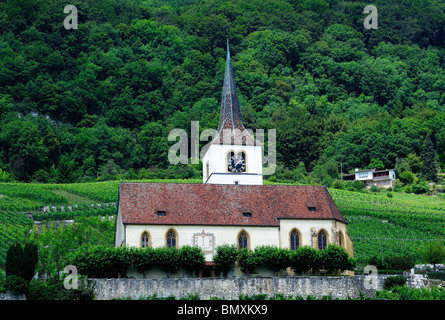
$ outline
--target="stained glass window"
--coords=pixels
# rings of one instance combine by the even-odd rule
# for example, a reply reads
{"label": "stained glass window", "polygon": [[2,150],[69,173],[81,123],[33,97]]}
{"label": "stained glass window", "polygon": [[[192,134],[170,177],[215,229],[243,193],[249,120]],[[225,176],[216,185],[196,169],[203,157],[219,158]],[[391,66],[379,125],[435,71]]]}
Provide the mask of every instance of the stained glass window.
{"label": "stained glass window", "polygon": [[290,236],[290,244],[291,250],[293,250],[295,251],[299,248],[300,244],[299,234],[298,233],[295,229],[291,231]]}
{"label": "stained glass window", "polygon": [[242,231],[239,235],[238,239],[239,249],[249,248],[248,247],[248,237],[246,233],[247,232]]}
{"label": "stained glass window", "polygon": [[176,247],[176,234],[173,230],[169,230],[167,233],[167,247]]}
{"label": "stained glass window", "polygon": [[318,235],[318,248],[321,250],[325,249],[327,245],[327,240],[326,235],[324,231],[320,231]]}
{"label": "stained glass window", "polygon": [[146,232],[144,232],[141,237],[141,244],[142,248],[145,248],[149,246],[149,234]]}

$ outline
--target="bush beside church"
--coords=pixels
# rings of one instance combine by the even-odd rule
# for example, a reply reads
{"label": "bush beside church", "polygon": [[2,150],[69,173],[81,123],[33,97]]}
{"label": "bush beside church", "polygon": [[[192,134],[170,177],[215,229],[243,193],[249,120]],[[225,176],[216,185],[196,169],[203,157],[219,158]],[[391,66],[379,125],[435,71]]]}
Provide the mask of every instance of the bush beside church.
{"label": "bush beside church", "polygon": [[152,248],[118,247],[96,246],[82,248],[70,256],[70,263],[76,266],[80,275],[92,278],[116,278],[120,277],[149,278],[163,278],[191,276],[196,277],[203,276],[203,271],[210,267],[211,271],[208,275],[217,276],[232,276],[257,275],[268,276],[288,274],[289,275],[326,273],[330,274],[342,272],[348,270],[353,270],[356,265],[356,260],[350,257],[347,251],[343,248],[331,243],[325,250],[318,250],[307,247],[301,247],[295,251],[290,249],[267,246],[256,247],[255,250],[237,249],[235,245],[218,247],[211,263],[206,263],[204,255],[199,247],[185,246],[178,249],[164,247]]}

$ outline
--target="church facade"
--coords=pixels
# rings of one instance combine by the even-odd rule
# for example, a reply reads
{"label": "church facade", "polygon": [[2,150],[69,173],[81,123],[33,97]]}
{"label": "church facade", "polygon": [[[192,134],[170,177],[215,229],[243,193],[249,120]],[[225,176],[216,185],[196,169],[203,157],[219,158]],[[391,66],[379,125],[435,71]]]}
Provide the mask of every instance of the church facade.
{"label": "church facade", "polygon": [[239,248],[255,249],[259,245],[271,245],[295,250],[302,246],[309,246],[322,250],[331,242],[346,248],[352,256],[352,243],[347,234],[347,224],[325,186],[270,185],[263,185],[262,161],[263,157],[263,146],[243,127],[229,51],[227,46],[227,57],[219,123],[217,134],[203,158],[203,184],[137,183],[127,182],[119,184],[119,194],[115,241],[115,246],[155,247],[166,246],[178,248],[185,245],[199,246],[203,251],[207,261],[211,262],[217,246],[225,244],[234,244]]}

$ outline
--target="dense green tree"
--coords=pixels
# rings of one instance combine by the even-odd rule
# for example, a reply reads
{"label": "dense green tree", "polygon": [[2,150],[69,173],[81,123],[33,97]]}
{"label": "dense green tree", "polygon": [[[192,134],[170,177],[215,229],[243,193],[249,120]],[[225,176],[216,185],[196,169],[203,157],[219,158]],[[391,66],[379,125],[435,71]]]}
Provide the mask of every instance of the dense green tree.
{"label": "dense green tree", "polygon": [[404,158],[412,167],[407,170],[420,174],[419,162],[409,154],[422,156],[424,138],[430,134],[440,167],[445,165],[445,98],[444,47],[445,5],[439,0],[411,1],[375,1],[380,13],[378,30],[368,30],[363,27],[365,2],[326,0],[179,1],[104,0],[73,1],[79,12],[78,27],[75,31],[63,28],[65,2],[58,0],[15,0],[0,2],[0,146],[0,169],[19,181],[54,181],[69,158],[76,166],[71,181],[86,181],[111,165],[123,174],[132,170],[152,168],[158,174],[191,174],[189,168],[168,168],[168,132],[174,128],[190,131],[190,120],[200,120],[200,130],[217,127],[225,60],[226,41],[228,36],[244,125],[253,129],[277,129],[277,161],[283,170],[277,176],[295,176],[301,162],[311,174],[310,183],[323,183],[323,157],[344,165],[345,171],[368,166],[373,158],[381,160],[385,168],[395,167],[397,158]]}
{"label": "dense green tree", "polygon": [[6,258],[5,269],[7,276],[15,276],[24,279],[28,284],[35,275],[35,270],[38,260],[38,250],[36,244],[29,242],[27,242],[24,247],[20,243],[16,243],[10,246],[7,252]]}
{"label": "dense green tree", "polygon": [[437,169],[436,156],[436,152],[430,137],[429,136],[425,139],[422,151],[422,156],[423,162],[421,170],[422,175],[426,180],[431,181],[437,181]]}
{"label": "dense green tree", "polygon": [[435,265],[443,262],[445,258],[445,249],[443,245],[439,242],[428,241],[420,248],[422,255],[423,260],[427,263],[432,264],[433,264],[435,270]]}
{"label": "dense green tree", "polygon": [[377,170],[380,170],[385,169],[384,165],[382,161],[378,159],[372,158],[370,164],[369,163],[368,168],[373,168]]}

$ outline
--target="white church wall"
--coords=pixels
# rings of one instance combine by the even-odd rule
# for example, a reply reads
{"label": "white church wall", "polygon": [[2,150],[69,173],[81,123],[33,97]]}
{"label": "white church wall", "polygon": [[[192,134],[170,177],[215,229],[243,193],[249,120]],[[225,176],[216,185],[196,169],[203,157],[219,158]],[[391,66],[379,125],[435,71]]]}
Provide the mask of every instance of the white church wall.
{"label": "white church wall", "polygon": [[214,251],[218,245],[227,244],[233,244],[237,245],[239,233],[244,230],[248,233],[249,239],[249,247],[253,249],[258,246],[265,245],[269,245],[286,248],[290,248],[290,233],[294,228],[298,230],[301,236],[300,243],[301,246],[312,246],[311,229],[315,230],[318,235],[319,230],[323,230],[327,233],[329,244],[334,242],[332,228],[335,228],[337,232],[341,232],[344,238],[345,238],[341,246],[345,247],[346,239],[346,224],[332,220],[290,219],[280,219],[280,227],[240,226],[186,225],[126,225],[125,231],[126,235],[126,245],[130,246],[141,247],[141,236],[144,231],[148,232],[150,236],[150,243],[152,247],[160,247],[166,245],[166,234],[168,230],[173,229],[177,235],[177,246],[180,247],[186,245],[197,245],[202,248],[206,256],[206,261],[212,261]]}
{"label": "white church wall", "polygon": [[[334,243],[332,228],[334,227],[337,231],[342,233],[345,238],[346,234],[346,224],[339,222],[335,222],[335,220],[328,220],[294,219],[280,219],[280,246],[286,248],[290,248],[290,233],[293,229],[297,229],[301,236],[300,241],[300,246],[312,246],[312,240],[311,229],[315,229],[316,234],[322,230],[326,231],[328,238],[328,243]],[[343,241],[342,246],[345,247],[345,241]]]}
{"label": "white church wall", "polygon": [[[240,180],[240,184],[262,184],[262,147],[260,146],[223,145],[211,145],[207,151],[203,158],[203,182],[206,182],[211,173],[224,173],[226,177],[230,179],[231,173],[228,172],[227,163],[227,154],[232,151],[236,154],[241,151],[245,153],[246,158],[246,173],[251,173],[260,174],[260,176],[254,177],[246,175]],[[220,183],[223,175],[213,175],[211,183]],[[225,179],[223,183],[227,183]],[[230,184],[234,184],[233,180]]]}
{"label": "white church wall", "polygon": [[244,230],[248,233],[251,249],[263,245],[270,245],[279,246],[279,238],[278,227],[226,226],[215,226],[207,225],[203,226],[173,225],[169,226],[165,225],[126,225],[126,246],[141,247],[141,242],[140,237],[145,230],[150,234],[150,243],[153,248],[166,246],[166,234],[168,230],[173,229],[177,234],[177,246],[180,247],[186,245],[198,245],[203,249],[207,261],[212,261],[213,253],[217,246],[224,244],[233,244],[237,245],[239,233]]}
{"label": "white church wall", "polygon": [[262,175],[251,174],[241,173],[238,174],[234,173],[229,174],[215,174],[211,175],[207,181],[207,183],[212,184],[229,184],[250,185],[262,185],[263,179]]}
{"label": "white church wall", "polygon": [[120,246],[125,240],[125,227],[122,221],[122,216],[120,206],[118,208],[118,212],[116,220],[116,224],[115,241],[116,246]]}

